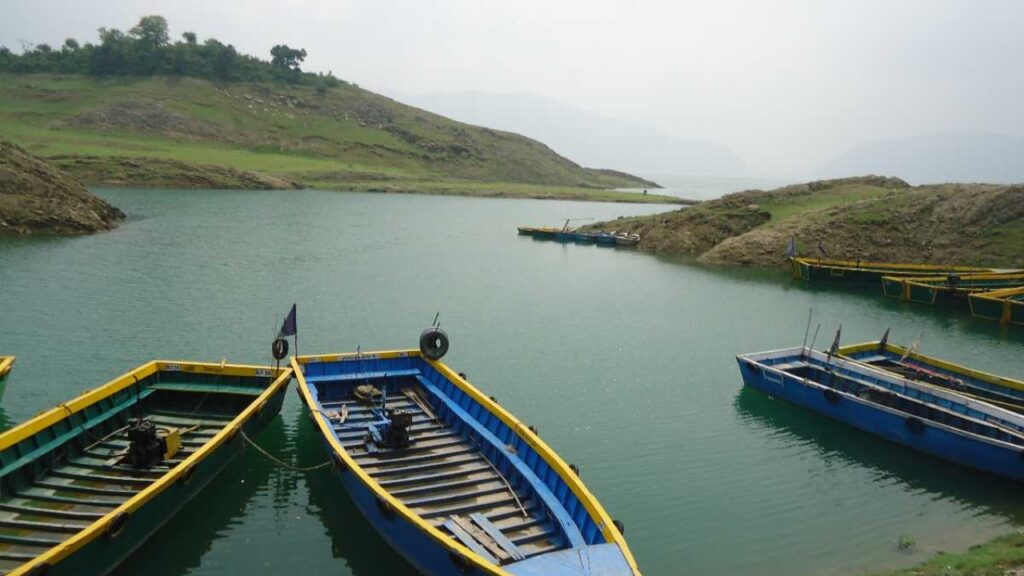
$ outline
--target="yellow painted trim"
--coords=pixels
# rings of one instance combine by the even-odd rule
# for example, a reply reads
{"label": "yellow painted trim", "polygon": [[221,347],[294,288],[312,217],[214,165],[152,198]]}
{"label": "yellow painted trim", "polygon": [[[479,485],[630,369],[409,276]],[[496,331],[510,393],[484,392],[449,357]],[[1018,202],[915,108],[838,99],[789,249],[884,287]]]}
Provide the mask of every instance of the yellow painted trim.
{"label": "yellow painted trim", "polygon": [[[237,416],[199,449],[144,489],[92,524],[12,571],[7,576],[21,576],[27,574],[33,566],[44,563],[55,564],[67,558],[97,538],[103,537],[104,530],[120,513],[129,514],[137,510],[180,478],[187,469],[203,460],[245,424],[275,394],[292,379],[292,371],[290,367],[280,368],[240,365],[228,365],[188,362],[152,361],[123,375],[92,391],[88,391],[66,404],[74,413],[133,384],[136,376],[139,380],[160,371],[164,371],[168,365],[179,366],[185,371],[257,376],[256,370],[267,371],[277,378]],[[0,435],[0,446],[6,447],[14,443],[8,437],[22,437],[27,431],[43,429],[62,418],[53,419],[54,415],[68,417],[68,412],[59,407],[48,411]]]}
{"label": "yellow painted trim", "polygon": [[[908,357],[959,374],[975,378],[996,385],[1024,391],[1024,381],[996,375],[918,353],[911,353]],[[875,350],[879,349],[880,341],[841,346],[838,352],[841,357],[857,362],[850,356],[857,353]],[[905,348],[892,344],[886,344],[886,350],[902,355],[909,351]]]}
{"label": "yellow painted trim", "polygon": [[13,366],[16,359],[16,356],[0,356],[0,378],[1,378],[8,374]]}
{"label": "yellow painted trim", "polygon": [[979,273],[996,272],[993,268],[958,266],[951,266],[924,264],[893,263],[812,258],[808,257],[796,257],[792,259],[794,263],[816,268],[841,268],[847,270],[874,272],[891,271],[896,272],[904,270],[927,272],[947,271],[956,272],[975,272]]}
{"label": "yellow painted trim", "polygon": [[[550,467],[554,469],[569,487],[601,529],[606,541],[615,543],[623,553],[634,575],[639,576],[640,571],[630,550],[623,537],[614,526],[611,518],[581,480],[551,448],[514,416],[480,391],[442,362],[423,359],[446,378],[497,417],[539,454]],[[453,538],[449,537],[426,522],[378,484],[349,456],[337,439],[325,417],[317,412],[313,412],[321,431],[348,468],[356,474],[360,480],[415,526],[446,546],[455,548],[480,567],[492,574],[509,574],[474,553]],[[402,356],[421,357],[419,350],[399,350],[356,354],[352,353],[314,356],[292,357],[292,364],[301,394],[308,407],[315,406],[300,366],[313,361],[329,362],[360,357],[393,358]]]}
{"label": "yellow painted trim", "polygon": [[[1024,295],[1024,286],[1020,286],[985,292],[973,293],[969,295],[969,303],[971,307],[972,315],[976,317],[991,320],[998,321],[1004,324],[1011,324],[1024,325],[1024,322],[1017,322],[1013,321],[1013,311],[1015,307],[1019,307],[1024,308],[1024,301],[1012,299],[1016,296]],[[975,299],[988,301],[1001,304],[1002,308],[1000,317],[998,318],[979,314],[974,311],[974,303]]]}

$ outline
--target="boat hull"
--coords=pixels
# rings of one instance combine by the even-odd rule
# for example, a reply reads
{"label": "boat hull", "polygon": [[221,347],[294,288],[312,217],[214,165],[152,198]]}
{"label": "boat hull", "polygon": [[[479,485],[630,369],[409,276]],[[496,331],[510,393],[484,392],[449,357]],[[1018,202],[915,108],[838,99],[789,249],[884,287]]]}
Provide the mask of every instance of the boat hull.
{"label": "boat hull", "polygon": [[[334,461],[334,475],[362,516],[393,549],[420,573],[434,576],[463,574],[579,576],[598,573],[619,576],[639,574],[618,529],[569,467],[529,430],[442,363],[422,359],[417,351],[385,352],[292,358],[300,392],[314,426],[320,430],[320,442]],[[353,382],[365,383],[374,381],[387,386],[388,405],[412,413],[411,446],[392,451],[367,439],[368,423],[365,400],[352,400]],[[514,556],[500,562],[489,556],[495,548],[482,549],[450,526],[473,515],[494,521],[490,528],[502,533],[513,546],[501,545]],[[522,526],[533,524],[550,526],[530,537],[523,537]],[[477,477],[482,474],[488,478],[479,486],[452,468]],[[430,477],[437,474],[446,478],[434,486]],[[419,409],[403,404],[402,397],[411,400]],[[482,528],[488,523],[472,519]]]}
{"label": "boat hull", "polygon": [[[0,434],[5,465],[0,480],[0,504],[5,524],[31,537],[20,541],[5,533],[0,540],[9,545],[0,550],[0,560],[7,575],[39,574],[56,575],[108,574],[146,541],[222,471],[247,446],[243,436],[256,437],[279,413],[291,374],[291,369],[154,361]],[[119,460],[128,451],[130,418],[143,417],[165,431],[179,430],[177,446],[152,465],[136,467]],[[67,518],[88,524],[72,524],[56,532],[46,533],[46,525],[65,523]],[[25,554],[24,544],[45,545],[31,555]],[[34,517],[55,518],[40,525]]]}
{"label": "boat hull", "polygon": [[[108,574],[151,537],[195,496],[212,482],[247,446],[239,434],[232,440],[220,446],[212,453],[197,464],[188,483],[176,482],[148,502],[131,516],[125,529],[117,539],[101,538],[94,540],[68,558],[51,566],[46,576],[81,576],[87,574]],[[283,388],[272,396],[260,414],[246,422],[242,428],[247,436],[255,439],[280,412],[286,390]]]}
{"label": "boat hull", "polygon": [[984,293],[977,293],[969,295],[969,306],[974,317],[1009,324],[1024,325],[1024,287],[1018,287]]}
{"label": "boat hull", "polygon": [[850,395],[837,393],[838,401],[830,401],[821,387],[791,374],[768,369],[741,356],[738,360],[744,384],[772,396],[789,402],[882,438],[958,464],[1024,482],[1024,460],[1021,456],[1021,449],[986,441],[926,420],[916,420],[922,426],[909,426],[907,414],[877,406]]}

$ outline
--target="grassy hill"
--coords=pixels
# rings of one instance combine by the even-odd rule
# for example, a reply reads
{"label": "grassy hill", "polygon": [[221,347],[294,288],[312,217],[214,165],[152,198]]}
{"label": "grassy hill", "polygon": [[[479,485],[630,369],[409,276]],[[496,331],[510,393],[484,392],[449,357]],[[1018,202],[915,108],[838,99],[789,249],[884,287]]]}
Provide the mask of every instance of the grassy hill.
{"label": "grassy hill", "polygon": [[632,231],[642,234],[640,248],[659,253],[692,255],[704,263],[756,266],[778,266],[791,237],[797,239],[799,255],[816,255],[819,241],[831,257],[872,261],[942,263],[1002,267],[1024,267],[1024,185],[948,184],[913,187],[898,179],[871,176],[806,183],[767,191],[754,190],[736,193],[674,212],[644,217],[626,218],[589,227]]}
{"label": "grassy hill", "polygon": [[151,159],[212,166],[300,181],[306,186],[336,189],[587,198],[605,200],[671,202],[676,199],[609,191],[614,188],[657,186],[628,174],[583,168],[536,141],[518,135],[455,122],[347,84],[328,89],[278,84],[217,83],[188,77],[107,78],[44,74],[1,74],[0,79],[0,132],[36,154],[55,158],[64,168],[79,172],[88,183],[140,184],[124,168],[126,159]]}

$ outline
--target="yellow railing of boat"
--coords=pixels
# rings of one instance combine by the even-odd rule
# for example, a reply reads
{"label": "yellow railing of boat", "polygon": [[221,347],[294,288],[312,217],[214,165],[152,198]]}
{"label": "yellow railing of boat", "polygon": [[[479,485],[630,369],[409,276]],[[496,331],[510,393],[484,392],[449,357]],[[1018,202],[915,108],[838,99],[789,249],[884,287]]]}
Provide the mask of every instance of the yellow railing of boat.
{"label": "yellow railing of boat", "polygon": [[15,361],[16,357],[14,356],[0,356],[0,378],[5,377],[10,371]]}
{"label": "yellow railing of boat", "polygon": [[795,275],[799,276],[799,265],[821,268],[836,268],[854,271],[877,272],[889,271],[894,272],[905,271],[909,273],[920,272],[924,274],[940,271],[947,271],[957,273],[978,273],[995,272],[994,268],[980,267],[939,265],[934,264],[877,262],[856,260],[847,260],[804,257],[792,257],[791,261]]}

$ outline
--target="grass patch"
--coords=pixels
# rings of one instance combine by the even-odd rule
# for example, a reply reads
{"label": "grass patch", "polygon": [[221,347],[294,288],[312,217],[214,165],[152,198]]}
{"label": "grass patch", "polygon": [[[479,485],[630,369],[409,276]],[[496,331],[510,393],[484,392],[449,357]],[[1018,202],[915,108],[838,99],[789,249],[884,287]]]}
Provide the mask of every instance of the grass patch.
{"label": "grass patch", "polygon": [[927,562],[910,568],[888,573],[884,576],[1003,576],[1020,574],[1024,563],[1024,534],[1016,533],[995,539],[985,544],[975,546],[963,553],[942,553]]}
{"label": "grass patch", "polygon": [[771,214],[772,222],[777,222],[809,211],[851,204],[862,200],[879,197],[892,191],[886,188],[868,185],[848,185],[805,194],[779,195],[759,205]]}

